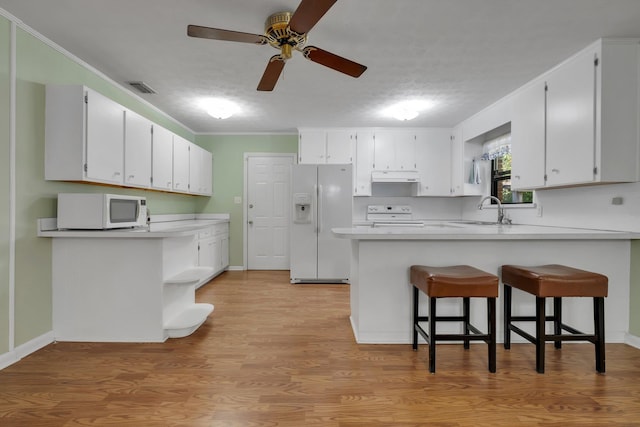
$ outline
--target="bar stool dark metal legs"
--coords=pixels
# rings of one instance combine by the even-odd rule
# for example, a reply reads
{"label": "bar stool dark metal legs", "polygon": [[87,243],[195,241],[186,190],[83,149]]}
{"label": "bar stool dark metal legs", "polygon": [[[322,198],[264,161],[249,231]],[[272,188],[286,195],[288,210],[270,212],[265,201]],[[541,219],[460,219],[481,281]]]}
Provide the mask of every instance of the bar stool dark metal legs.
{"label": "bar stool dark metal legs", "polygon": [[[413,348],[415,352],[418,347],[418,333],[426,340],[429,346],[429,371],[435,374],[436,352],[436,341],[463,341],[466,350],[471,340],[485,341],[488,345],[488,368],[490,372],[496,372],[496,299],[498,295],[498,277],[470,266],[464,265],[437,267],[415,265],[410,267],[410,280],[413,287]],[[470,323],[470,300],[473,297],[487,298],[487,323],[488,333],[483,333]],[[436,303],[439,298],[463,298],[463,316],[436,316]],[[463,322],[463,334],[437,334],[436,329],[437,321],[458,322]],[[419,290],[427,295],[429,303],[429,316],[419,316]],[[428,334],[418,323],[428,321]]]}
{"label": "bar stool dark metal legs", "polygon": [[[545,355],[545,343],[553,340],[555,348],[560,349],[562,341],[589,341],[595,345],[596,371],[605,373],[604,299],[608,293],[608,278],[600,274],[556,264],[528,267],[512,265],[502,265],[502,279],[504,286],[504,349],[510,349],[510,332],[514,332],[536,345],[536,369],[538,373],[544,373]],[[592,297],[594,309],[594,334],[586,334],[562,322],[562,297]],[[513,316],[511,310],[512,288],[516,288],[536,296],[536,316]],[[524,321],[536,321],[536,333],[535,337],[512,324]],[[553,297],[554,315],[545,315],[545,301],[546,297]],[[546,321],[552,321],[554,326],[554,334],[546,334]],[[562,331],[569,332],[564,335]]]}

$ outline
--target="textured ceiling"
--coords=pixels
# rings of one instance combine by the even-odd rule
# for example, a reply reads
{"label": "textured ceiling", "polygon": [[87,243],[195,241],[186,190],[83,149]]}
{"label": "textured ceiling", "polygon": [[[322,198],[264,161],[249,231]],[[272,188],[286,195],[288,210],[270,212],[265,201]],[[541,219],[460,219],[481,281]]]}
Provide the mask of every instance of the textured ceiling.
{"label": "textured ceiling", "polygon": [[[262,34],[265,20],[271,13],[296,9],[299,0],[119,0],[99,1],[77,0],[0,0],[0,7],[125,87],[127,81],[143,80],[159,93],[151,95],[139,95],[196,133],[257,132],[291,131],[298,127],[453,126],[600,37],[640,37],[640,0],[339,0],[310,32],[308,43],[369,66],[358,80],[311,62],[295,51],[273,93],[255,90],[269,58],[278,51],[268,46],[188,38],[185,27],[191,24]],[[437,104],[412,121],[402,122],[382,116],[382,109],[404,99],[429,99]],[[227,120],[212,119],[197,104],[202,97],[225,97],[241,105],[242,112]]]}

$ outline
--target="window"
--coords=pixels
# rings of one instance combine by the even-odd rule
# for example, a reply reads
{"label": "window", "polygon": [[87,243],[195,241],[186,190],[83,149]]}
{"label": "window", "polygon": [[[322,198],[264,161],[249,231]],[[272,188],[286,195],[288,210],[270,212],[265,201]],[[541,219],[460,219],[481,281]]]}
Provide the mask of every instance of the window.
{"label": "window", "polygon": [[491,160],[491,195],[496,197],[504,204],[513,204],[532,203],[533,199],[533,191],[512,191],[511,186],[511,137],[509,133],[484,143],[482,160]]}
{"label": "window", "polygon": [[533,191],[513,191],[511,188],[511,153],[507,153],[499,157],[494,158],[491,162],[491,195],[497,197],[503,204],[526,203],[532,203],[533,199]]}

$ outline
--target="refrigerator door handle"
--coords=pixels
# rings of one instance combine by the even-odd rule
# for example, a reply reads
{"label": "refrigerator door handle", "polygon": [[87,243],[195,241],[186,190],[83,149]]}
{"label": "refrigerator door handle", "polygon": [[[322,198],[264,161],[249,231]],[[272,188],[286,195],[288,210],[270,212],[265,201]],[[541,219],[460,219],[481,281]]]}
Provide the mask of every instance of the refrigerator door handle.
{"label": "refrigerator door handle", "polygon": [[313,207],[311,211],[311,215],[313,216],[313,228],[315,233],[318,233],[318,185],[314,185],[313,188],[313,197],[312,204],[313,202]]}
{"label": "refrigerator door handle", "polygon": [[322,202],[323,198],[323,187],[322,185],[318,185],[318,194],[317,199],[318,197],[317,208],[318,206],[317,212],[318,224],[317,229],[318,233],[322,232],[323,222],[322,214],[323,210]]}

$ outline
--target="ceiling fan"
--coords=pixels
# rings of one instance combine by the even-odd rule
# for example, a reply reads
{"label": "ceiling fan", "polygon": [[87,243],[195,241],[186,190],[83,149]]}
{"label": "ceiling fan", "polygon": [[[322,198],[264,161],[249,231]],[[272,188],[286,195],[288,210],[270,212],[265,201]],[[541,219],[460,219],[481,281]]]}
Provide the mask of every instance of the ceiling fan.
{"label": "ceiling fan", "polygon": [[293,50],[300,51],[307,59],[356,78],[360,76],[367,68],[367,67],[314,46],[305,46],[308,33],[333,5],[338,0],[302,0],[295,12],[280,12],[269,16],[265,24],[265,31],[263,35],[192,25],[188,25],[187,34],[192,37],[257,44],[262,45],[268,44],[280,50],[279,54],[272,56],[269,61],[257,88],[258,91],[272,91],[274,88],[287,60],[291,58]]}

